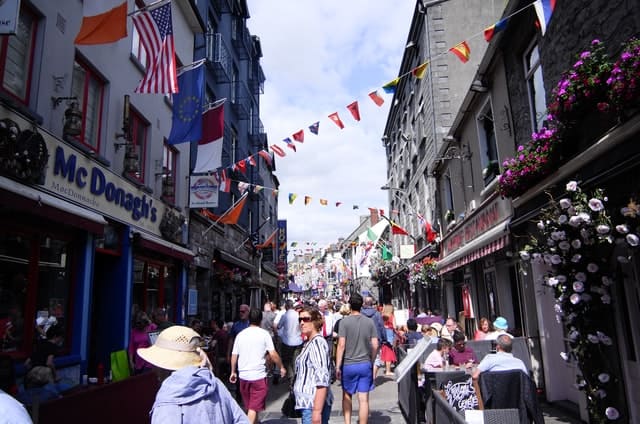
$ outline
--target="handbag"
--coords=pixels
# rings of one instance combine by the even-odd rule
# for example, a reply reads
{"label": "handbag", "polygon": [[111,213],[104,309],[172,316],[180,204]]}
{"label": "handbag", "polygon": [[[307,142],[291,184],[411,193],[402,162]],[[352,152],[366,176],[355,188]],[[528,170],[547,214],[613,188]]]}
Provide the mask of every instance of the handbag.
{"label": "handbag", "polygon": [[112,379],[113,382],[119,381],[128,378],[130,375],[129,362],[126,350],[118,350],[120,351],[111,352],[110,356]]}
{"label": "handbag", "polygon": [[291,389],[288,396],[285,400],[282,406],[281,411],[283,415],[289,418],[301,418],[302,415],[301,410],[295,410],[295,395]]}

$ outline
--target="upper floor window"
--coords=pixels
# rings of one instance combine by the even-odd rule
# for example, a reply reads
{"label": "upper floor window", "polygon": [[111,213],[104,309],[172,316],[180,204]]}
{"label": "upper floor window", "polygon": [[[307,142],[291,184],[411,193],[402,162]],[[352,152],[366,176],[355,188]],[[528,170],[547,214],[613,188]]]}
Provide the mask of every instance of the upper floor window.
{"label": "upper floor window", "polygon": [[493,116],[491,105],[488,101],[487,104],[481,109],[481,113],[477,118],[478,123],[480,156],[484,183],[486,187],[500,172],[498,156],[497,142],[495,132]]}
{"label": "upper floor window", "polygon": [[82,112],[82,129],[79,139],[80,142],[95,151],[99,150],[100,131],[103,99],[104,91],[104,82],[96,73],[83,63],[76,60],[74,63],[72,82],[72,95],[78,99],[80,109]]}
{"label": "upper floor window", "polygon": [[[447,215],[453,216],[454,207],[453,198],[453,194],[451,178],[449,175],[444,175],[443,184],[443,191],[444,189],[443,197],[443,201],[445,210]],[[449,217],[445,216],[445,219],[447,222],[450,221]]]}
{"label": "upper floor window", "polygon": [[[142,45],[140,39],[140,35],[135,26],[136,25],[132,25],[132,42],[131,53],[136,59],[145,69],[147,68],[149,59],[147,55],[146,51]],[[135,10],[137,11],[144,7],[144,3],[140,4],[136,0]]]}
{"label": "upper floor window", "polygon": [[231,128],[231,163],[234,164],[236,163],[236,158],[238,155],[237,148],[238,150],[238,137],[237,132],[235,128]]}
{"label": "upper floor window", "polygon": [[133,167],[126,167],[126,171],[128,175],[143,184],[145,180],[144,172],[146,167],[146,147],[149,124],[140,114],[133,110],[131,110],[131,116],[130,121],[132,138],[130,147],[128,146],[131,152],[137,154],[137,166]]}
{"label": "upper floor window", "polygon": [[172,203],[175,203],[175,187],[176,175],[177,161],[179,153],[173,146],[167,144],[165,139],[163,150],[162,186],[162,197],[166,200]]}
{"label": "upper floor window", "polygon": [[232,104],[236,103],[237,99],[238,81],[238,70],[234,64],[232,71],[231,81],[231,85],[230,100]]}
{"label": "upper floor window", "polygon": [[2,90],[24,104],[28,103],[33,64],[37,26],[38,21],[36,16],[27,6],[21,6],[16,35],[2,36],[0,43],[0,75],[2,75]]}
{"label": "upper floor window", "polygon": [[542,70],[540,63],[540,57],[537,43],[534,43],[527,51],[524,56],[525,76],[527,84],[531,117],[532,130],[537,131],[542,127],[546,117],[546,98]]}

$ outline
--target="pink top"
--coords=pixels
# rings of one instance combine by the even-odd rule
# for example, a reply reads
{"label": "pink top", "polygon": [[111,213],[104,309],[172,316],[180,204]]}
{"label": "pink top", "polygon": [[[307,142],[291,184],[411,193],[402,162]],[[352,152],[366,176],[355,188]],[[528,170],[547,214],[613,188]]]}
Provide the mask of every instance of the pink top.
{"label": "pink top", "polygon": [[134,366],[135,370],[140,370],[144,368],[151,368],[151,364],[143,360],[137,353],[137,348],[143,348],[150,347],[151,345],[148,333],[157,329],[156,324],[152,323],[142,330],[134,327],[131,331],[130,340],[128,350],[129,354],[134,357]]}
{"label": "pink top", "polygon": [[486,336],[487,333],[484,332],[480,330],[476,330],[476,331],[474,335],[474,340],[484,340]]}

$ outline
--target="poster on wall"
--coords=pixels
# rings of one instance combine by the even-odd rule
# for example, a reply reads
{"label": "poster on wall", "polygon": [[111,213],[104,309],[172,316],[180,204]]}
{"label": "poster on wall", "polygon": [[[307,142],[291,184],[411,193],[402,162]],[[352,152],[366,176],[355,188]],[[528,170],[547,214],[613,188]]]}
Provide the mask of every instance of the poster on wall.
{"label": "poster on wall", "polygon": [[195,289],[189,289],[188,292],[188,308],[187,315],[196,315],[197,313],[197,305],[198,291]]}
{"label": "poster on wall", "polygon": [[203,175],[199,176],[191,176],[189,180],[189,208],[214,208],[218,207],[218,201],[219,185],[214,176]]}
{"label": "poster on wall", "polygon": [[20,0],[4,0],[0,2],[0,34],[5,35],[16,34],[17,27],[19,16],[20,4]]}

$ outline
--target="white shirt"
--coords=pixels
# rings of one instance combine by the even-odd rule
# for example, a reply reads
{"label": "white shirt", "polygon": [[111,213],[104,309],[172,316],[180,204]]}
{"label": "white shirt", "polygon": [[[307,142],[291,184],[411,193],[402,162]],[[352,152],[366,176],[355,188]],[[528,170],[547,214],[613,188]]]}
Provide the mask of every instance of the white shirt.
{"label": "white shirt", "polygon": [[495,331],[487,333],[484,338],[484,340],[495,340],[501,335],[507,335],[512,338],[513,338],[513,336],[505,331],[506,330],[495,330]]}
{"label": "white shirt", "polygon": [[293,309],[288,309],[278,323],[278,333],[280,336],[283,343],[288,346],[298,346],[303,343],[301,335],[299,322],[298,320],[299,314]]}
{"label": "white shirt", "polygon": [[273,340],[266,330],[255,326],[251,326],[237,334],[235,339],[232,351],[232,355],[238,355],[237,366],[238,377],[243,380],[248,381],[255,381],[266,377],[265,360],[265,354],[270,351],[274,350]]}

